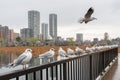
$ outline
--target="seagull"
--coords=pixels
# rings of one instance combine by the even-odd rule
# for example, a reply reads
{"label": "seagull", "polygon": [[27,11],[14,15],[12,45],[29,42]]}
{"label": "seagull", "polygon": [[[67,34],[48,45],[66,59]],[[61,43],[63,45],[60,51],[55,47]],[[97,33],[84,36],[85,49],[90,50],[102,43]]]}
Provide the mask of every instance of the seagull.
{"label": "seagull", "polygon": [[75,53],[73,52],[75,51],[69,48],[67,48],[67,53],[70,55],[74,55]]}
{"label": "seagull", "polygon": [[85,53],[86,52],[82,49],[78,47],[76,47],[75,50],[77,54]]}
{"label": "seagull", "polygon": [[58,54],[62,57],[68,57],[68,56],[65,51],[66,50],[61,49],[63,48],[61,46],[58,51]]}
{"label": "seagull", "polygon": [[86,47],[86,53],[94,53],[94,52],[92,48]]}
{"label": "seagull", "polygon": [[30,49],[26,49],[24,53],[21,54],[18,58],[13,61],[14,62],[10,64],[9,67],[14,67],[21,64],[23,65],[23,69],[26,69],[26,63],[27,65],[28,61],[29,63],[32,58],[32,50]]}
{"label": "seagull", "polygon": [[84,18],[80,19],[79,22],[82,23],[84,22],[87,23],[90,21],[97,19],[98,18],[92,17],[90,16],[93,14],[94,10],[91,6],[85,15]]}
{"label": "seagull", "polygon": [[39,54],[39,58],[49,58],[54,56],[55,52],[53,51],[56,49],[52,48],[50,50],[40,55]]}

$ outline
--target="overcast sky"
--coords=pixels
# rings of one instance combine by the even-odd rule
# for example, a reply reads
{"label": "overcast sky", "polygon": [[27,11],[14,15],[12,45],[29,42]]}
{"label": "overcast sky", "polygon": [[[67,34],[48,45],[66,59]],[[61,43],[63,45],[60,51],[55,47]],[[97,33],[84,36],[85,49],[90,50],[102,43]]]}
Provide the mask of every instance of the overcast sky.
{"label": "overcast sky", "polygon": [[[20,32],[20,29],[23,28],[28,27],[28,10],[38,10],[40,13],[40,23],[44,23],[42,22],[48,23],[50,13],[56,13],[58,16],[58,36],[61,36],[65,38],[68,37],[75,37],[76,35],[76,33],[83,33],[84,35],[84,39],[91,39],[95,37],[98,37],[99,39],[103,38],[104,33],[107,32],[109,33],[110,38],[113,38],[120,37],[120,0],[0,0],[0,24],[4,26],[10,26],[8,27],[15,30],[15,32]],[[90,7],[92,7],[94,8],[94,12],[92,16],[97,18],[97,20],[92,21],[87,24],[82,24],[78,23],[78,20],[83,17],[84,17],[85,14]]]}

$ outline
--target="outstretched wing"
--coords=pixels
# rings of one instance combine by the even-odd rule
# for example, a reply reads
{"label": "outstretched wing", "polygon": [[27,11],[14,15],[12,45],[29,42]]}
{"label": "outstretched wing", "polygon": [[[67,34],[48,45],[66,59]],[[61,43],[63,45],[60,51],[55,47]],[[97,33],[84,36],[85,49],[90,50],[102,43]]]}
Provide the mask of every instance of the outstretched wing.
{"label": "outstretched wing", "polygon": [[94,11],[94,10],[91,6],[85,15],[85,18],[90,18],[92,14]]}

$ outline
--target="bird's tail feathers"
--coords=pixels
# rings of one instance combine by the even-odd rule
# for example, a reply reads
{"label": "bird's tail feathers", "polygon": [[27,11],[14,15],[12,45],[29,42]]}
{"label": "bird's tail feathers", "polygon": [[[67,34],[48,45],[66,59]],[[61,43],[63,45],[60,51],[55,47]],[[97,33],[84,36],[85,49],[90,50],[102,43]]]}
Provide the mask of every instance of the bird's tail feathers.
{"label": "bird's tail feathers", "polygon": [[67,55],[64,57],[69,58],[71,57]]}
{"label": "bird's tail feathers", "polygon": [[65,57],[70,57],[67,55],[65,55]]}
{"label": "bird's tail feathers", "polygon": [[84,22],[84,18],[81,18],[77,21],[82,24]]}
{"label": "bird's tail feathers", "polygon": [[10,65],[9,63],[6,67],[12,68],[10,67],[14,67],[16,66],[12,63]]}

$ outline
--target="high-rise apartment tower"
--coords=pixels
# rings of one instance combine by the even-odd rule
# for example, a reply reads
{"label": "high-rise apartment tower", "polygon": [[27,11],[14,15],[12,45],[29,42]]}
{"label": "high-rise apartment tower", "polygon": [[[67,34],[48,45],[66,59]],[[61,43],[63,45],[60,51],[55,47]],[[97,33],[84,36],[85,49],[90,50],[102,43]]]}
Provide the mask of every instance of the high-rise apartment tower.
{"label": "high-rise apartment tower", "polygon": [[39,11],[31,10],[32,11],[28,11],[28,28],[32,29],[33,31],[32,30],[33,34],[33,37],[39,39],[40,35],[40,12]]}

